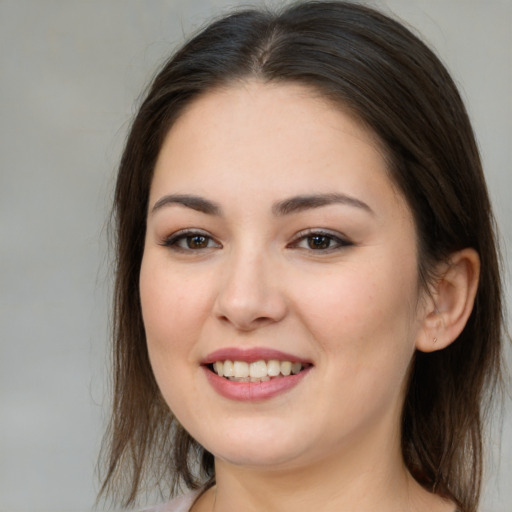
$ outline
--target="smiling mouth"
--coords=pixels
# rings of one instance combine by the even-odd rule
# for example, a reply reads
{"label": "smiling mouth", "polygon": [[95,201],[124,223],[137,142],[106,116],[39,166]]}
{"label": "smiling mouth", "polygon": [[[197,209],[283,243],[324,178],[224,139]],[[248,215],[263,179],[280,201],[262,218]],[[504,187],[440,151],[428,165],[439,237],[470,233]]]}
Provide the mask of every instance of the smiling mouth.
{"label": "smiling mouth", "polygon": [[231,381],[238,382],[264,382],[289,376],[298,374],[311,366],[311,364],[298,362],[273,360],[260,360],[252,362],[224,360],[212,363],[207,365],[208,369],[217,375]]}

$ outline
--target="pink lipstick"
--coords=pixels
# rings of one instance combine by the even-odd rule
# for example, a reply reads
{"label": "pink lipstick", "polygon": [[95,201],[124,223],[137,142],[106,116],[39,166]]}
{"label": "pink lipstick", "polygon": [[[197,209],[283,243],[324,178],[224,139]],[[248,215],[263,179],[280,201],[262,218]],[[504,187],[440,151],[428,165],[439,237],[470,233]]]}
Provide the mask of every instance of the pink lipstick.
{"label": "pink lipstick", "polygon": [[204,358],[202,365],[208,382],[218,394],[228,399],[242,401],[259,401],[266,400],[292,389],[300,383],[314,366],[308,361],[295,355],[268,348],[252,348],[248,349],[234,348],[225,348],[213,352]]}

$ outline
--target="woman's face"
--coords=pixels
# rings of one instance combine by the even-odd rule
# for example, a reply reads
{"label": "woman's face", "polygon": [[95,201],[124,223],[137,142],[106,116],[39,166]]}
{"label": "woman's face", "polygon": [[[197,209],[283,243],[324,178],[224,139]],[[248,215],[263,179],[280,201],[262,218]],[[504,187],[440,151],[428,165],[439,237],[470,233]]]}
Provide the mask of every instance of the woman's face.
{"label": "woman's face", "polygon": [[419,297],[415,227],[405,201],[389,179],[383,155],[374,137],[352,118],[300,85],[273,85],[250,82],[210,92],[193,102],[170,130],[159,155],[150,192],[146,239],[140,277],[141,302],[150,358],[155,377],[170,408],[191,435],[218,458],[231,463],[259,467],[295,467],[364,449],[376,452],[392,439],[399,444],[400,414],[408,368],[423,324]]}

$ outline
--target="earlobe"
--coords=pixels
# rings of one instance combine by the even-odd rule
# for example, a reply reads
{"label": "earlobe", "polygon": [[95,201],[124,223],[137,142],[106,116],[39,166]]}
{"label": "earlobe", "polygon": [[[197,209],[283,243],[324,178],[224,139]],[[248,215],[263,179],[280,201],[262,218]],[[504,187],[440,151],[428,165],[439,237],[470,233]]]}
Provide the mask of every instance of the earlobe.
{"label": "earlobe", "polygon": [[480,259],[475,249],[467,248],[452,254],[447,263],[441,264],[438,273],[439,277],[431,288],[424,312],[423,325],[416,342],[416,349],[425,352],[430,352],[443,349],[449,345],[457,338],[464,328],[473,308],[479,280],[480,268]]}

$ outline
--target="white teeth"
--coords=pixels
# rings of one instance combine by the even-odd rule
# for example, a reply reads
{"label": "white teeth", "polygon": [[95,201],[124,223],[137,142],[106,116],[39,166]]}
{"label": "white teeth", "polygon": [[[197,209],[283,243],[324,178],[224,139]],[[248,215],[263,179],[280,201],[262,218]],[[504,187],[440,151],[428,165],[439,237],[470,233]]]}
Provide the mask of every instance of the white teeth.
{"label": "white teeth", "polygon": [[265,361],[262,360],[250,363],[249,367],[250,377],[259,379],[265,376],[267,376],[267,365]]}
{"label": "white teeth", "polygon": [[224,364],[222,361],[218,361],[214,363],[213,368],[214,366],[214,371],[220,376],[224,376],[223,371]]}
{"label": "white teeth", "polygon": [[238,378],[245,378],[249,377],[249,365],[247,362],[241,361],[235,361],[233,362],[234,368],[234,376]]}
{"label": "white teeth", "polygon": [[269,360],[267,364],[267,372],[268,376],[274,377],[279,375],[281,371],[281,364],[279,361],[275,360]]}
{"label": "white teeth", "polygon": [[291,373],[292,363],[288,361],[283,361],[280,366],[280,370],[283,376],[289,376]]}
{"label": "white teeth", "polygon": [[265,382],[270,380],[270,377],[266,376],[264,376],[260,378],[250,377],[250,382]]}
{"label": "white teeth", "polygon": [[[234,366],[232,361],[228,360],[225,360],[223,364],[223,375],[221,376],[228,377],[233,377],[235,376],[234,371]],[[221,375],[220,372],[219,375]]]}
{"label": "white teeth", "polygon": [[267,361],[261,360],[249,363],[242,361],[236,361],[226,360],[224,361],[216,361],[213,365],[214,372],[219,376],[242,382],[264,382],[276,377],[293,375],[297,374],[304,368],[303,364],[298,362],[271,360]]}
{"label": "white teeth", "polygon": [[302,365],[303,364],[295,362],[297,363],[292,363],[291,370],[292,374],[297,374],[301,371],[302,367]]}

